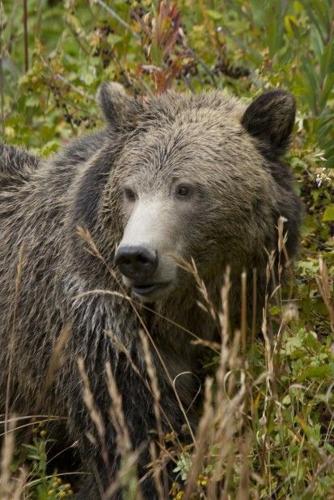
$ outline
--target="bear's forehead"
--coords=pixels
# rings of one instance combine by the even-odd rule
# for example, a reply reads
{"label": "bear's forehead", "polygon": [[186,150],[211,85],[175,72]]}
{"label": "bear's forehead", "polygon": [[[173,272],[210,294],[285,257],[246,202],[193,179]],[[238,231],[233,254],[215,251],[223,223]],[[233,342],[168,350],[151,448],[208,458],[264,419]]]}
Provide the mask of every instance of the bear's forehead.
{"label": "bear's forehead", "polygon": [[149,135],[153,135],[155,130],[160,131],[166,135],[181,133],[186,129],[188,130],[188,135],[196,135],[205,133],[207,131],[222,129],[223,132],[234,131],[240,130],[242,111],[239,104],[234,105],[223,103],[218,104],[214,107],[208,105],[196,106],[185,106],[181,100],[182,106],[166,107],[166,106],[159,108],[153,107],[146,111],[141,118],[138,124],[138,131],[148,131]]}
{"label": "bear's forehead", "polygon": [[158,117],[164,116],[173,119],[178,116],[182,115],[190,117],[193,115],[197,116],[201,116],[202,112],[204,117],[207,113],[213,112],[217,112],[223,115],[228,115],[233,116],[240,121],[242,115],[245,110],[245,105],[238,99],[230,96],[221,91],[212,91],[195,95],[193,94],[179,94],[172,92],[168,92],[159,96],[150,99],[147,103],[147,110],[150,115]]}
{"label": "bear's forehead", "polygon": [[171,166],[176,162],[194,159],[199,159],[204,162],[213,160],[220,161],[227,155],[234,155],[238,152],[242,158],[244,150],[248,152],[253,149],[252,142],[249,136],[238,121],[228,116],[221,116],[215,111],[210,114],[201,109],[200,115],[198,111],[185,115],[181,113],[172,121],[151,123],[146,127],[142,128],[134,135],[124,148],[121,161],[128,163],[138,163],[142,164],[153,163],[160,167],[167,164]]}
{"label": "bear's forehead", "polygon": [[139,183],[143,178],[145,183],[158,179],[163,183],[165,178],[170,178],[174,175],[178,177],[198,177],[207,181],[206,174],[214,174],[216,178],[232,176],[236,178],[242,175],[249,177],[252,172],[258,177],[262,162],[261,156],[251,137],[241,124],[241,118],[245,107],[238,99],[227,100],[224,95],[213,93],[197,96],[190,96],[172,99],[170,94],[157,99],[148,105],[147,114],[143,116],[137,128],[125,142],[119,161],[120,173],[121,177],[130,177]]}
{"label": "bear's forehead", "polygon": [[238,182],[241,177],[243,182],[252,177],[256,186],[266,174],[262,166],[262,157],[249,135],[236,120],[225,124],[215,122],[210,126],[197,121],[178,123],[177,119],[175,122],[149,128],[134,138],[132,143],[126,145],[120,158],[118,172],[122,183],[130,179],[132,184],[152,188],[156,186],[167,186],[174,177],[197,181],[201,184],[209,184],[217,182]]}

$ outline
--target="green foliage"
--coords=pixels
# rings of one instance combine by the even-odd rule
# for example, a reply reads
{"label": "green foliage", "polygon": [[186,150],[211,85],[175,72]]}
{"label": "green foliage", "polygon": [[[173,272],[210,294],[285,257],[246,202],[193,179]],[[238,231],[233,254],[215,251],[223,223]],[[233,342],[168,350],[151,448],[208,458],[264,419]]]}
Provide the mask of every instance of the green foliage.
{"label": "green foliage", "polygon": [[[334,493],[333,361],[334,312],[333,294],[334,254],[334,5],[331,0],[180,0],[173,4],[169,2],[108,0],[28,0],[28,62],[24,59],[25,50],[22,4],[19,0],[3,0],[0,5],[2,88],[0,95],[0,110],[5,142],[23,145],[44,156],[48,156],[71,138],[102,125],[95,100],[96,91],[102,80],[120,81],[130,93],[147,95],[170,88],[195,92],[212,88],[226,89],[247,99],[267,88],[281,86],[287,88],[296,96],[298,111],[296,129],[289,160],[297,179],[296,187],[304,200],[305,214],[302,230],[300,257],[295,266],[296,275],[288,297],[295,301],[297,313],[288,322],[282,301],[271,308],[271,319],[274,324],[284,324],[280,348],[275,355],[276,387],[271,395],[264,377],[266,353],[263,340],[257,341],[248,357],[247,378],[250,382],[249,407],[251,418],[247,423],[250,435],[247,459],[250,463],[249,494],[255,498],[324,498]],[[34,499],[59,498],[67,494],[65,485],[46,472],[46,440],[40,436],[25,448],[23,461],[29,466],[31,481],[26,485]],[[184,482],[190,474],[192,450],[186,448],[176,458],[175,472],[179,475],[171,495],[179,500],[184,496]],[[197,498],[205,498],[205,488],[219,458],[212,449],[197,479]],[[221,473],[233,498],[241,475],[243,454],[239,454],[230,473],[227,465]],[[319,252],[327,266],[327,271],[319,259]]]}
{"label": "green foliage", "polygon": [[55,469],[51,475],[48,470],[48,464],[49,456],[46,451],[51,448],[54,442],[47,437],[47,432],[44,428],[44,424],[37,424],[32,429],[32,438],[30,444],[23,444],[17,451],[15,459],[12,464],[12,472],[16,473],[21,464],[25,462],[29,472],[26,481],[24,493],[30,495],[26,498],[37,500],[59,500],[63,498],[73,497],[73,493],[70,482],[66,482],[67,475],[58,474]]}
{"label": "green foliage", "polygon": [[26,461],[30,466],[30,479],[28,485],[30,490],[34,490],[34,498],[37,500],[57,500],[69,497],[73,495],[70,483],[64,483],[60,477],[55,473],[51,475],[48,475],[47,470],[47,447],[49,443],[42,431],[40,436],[34,439],[32,444],[24,444],[23,446],[26,452]]}
{"label": "green foliage", "polygon": [[[107,2],[68,0],[64,2],[28,0],[29,72],[24,72],[24,42],[22,18],[16,14],[21,4],[14,8],[12,0],[4,0],[3,30],[2,42],[4,82],[5,132],[6,140],[18,142],[40,149],[46,154],[52,152],[60,141],[66,140],[80,129],[90,129],[96,125],[94,97],[97,87],[102,80],[119,80],[133,92],[148,93],[152,91],[161,91],[171,86],[198,90],[214,86],[220,88],[230,87],[240,95],[252,95],[266,87],[282,85],[290,89],[297,98],[299,113],[298,121],[301,139],[314,150],[316,144],[327,158],[326,167],[334,167],[334,134],[333,130],[334,106],[334,8],[331,0],[269,1],[179,1],[176,5],[160,4],[160,8],[152,1],[112,2],[112,9]],[[183,31],[181,36],[178,28],[181,22]]]}

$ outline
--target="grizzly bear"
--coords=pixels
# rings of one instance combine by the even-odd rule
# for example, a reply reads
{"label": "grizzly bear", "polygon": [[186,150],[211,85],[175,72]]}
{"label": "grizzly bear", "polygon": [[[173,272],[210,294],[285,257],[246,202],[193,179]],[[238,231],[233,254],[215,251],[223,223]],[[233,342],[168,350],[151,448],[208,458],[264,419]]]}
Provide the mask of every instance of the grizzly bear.
{"label": "grizzly bear", "polygon": [[[122,457],[114,419],[110,417],[114,399],[109,387],[111,372],[122,400],[122,409],[132,449],[138,452],[137,469],[142,495],[150,500],[158,495],[147,465],[150,461],[149,444],[157,425],[147,368],[147,355],[143,346],[142,335],[148,335],[152,361],[161,394],[160,402],[162,431],[181,433],[185,420],[195,427],[199,405],[191,403],[198,389],[197,374],[201,369],[201,347],[191,342],[190,332],[207,341],[215,337],[217,326],[213,318],[199,304],[199,293],[193,274],[187,271],[185,263],[193,262],[213,305],[219,309],[225,272],[228,266],[231,275],[230,306],[231,321],[237,326],[240,308],[240,274],[245,270],[252,276],[253,269],[257,269],[258,307],[262,307],[268,254],[277,248],[277,221],[283,216],[287,251],[290,258],[296,254],[301,204],[293,191],[291,173],[281,159],[288,146],[295,119],[295,101],[289,93],[279,90],[270,91],[258,97],[249,105],[220,91],[191,95],[170,93],[143,99],[128,97],[118,84],[103,84],[98,94],[107,126],[101,131],[73,142],[53,158],[44,160],[6,146],[1,148],[0,197],[1,236],[0,257],[0,411],[19,415],[46,414],[67,417],[59,437],[60,443],[77,442],[83,471],[88,473],[77,496],[87,499],[99,498],[117,478]],[[117,499],[122,493],[114,488],[109,494]],[[93,402],[87,405],[87,391],[91,393]],[[58,363],[54,362],[54,351],[60,352]],[[100,420],[92,415],[92,403]]]}

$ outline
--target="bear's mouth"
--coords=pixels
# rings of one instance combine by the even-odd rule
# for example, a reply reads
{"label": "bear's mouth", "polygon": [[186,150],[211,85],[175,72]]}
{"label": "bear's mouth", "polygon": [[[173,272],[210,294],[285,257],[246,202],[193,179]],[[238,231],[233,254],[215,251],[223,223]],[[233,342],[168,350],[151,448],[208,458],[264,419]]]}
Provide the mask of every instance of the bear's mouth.
{"label": "bear's mouth", "polygon": [[161,282],[159,283],[155,283],[135,284],[137,283],[132,284],[131,288],[132,290],[135,294],[136,295],[140,297],[148,297],[156,294],[156,292],[160,291],[168,287],[170,283],[171,282]]}

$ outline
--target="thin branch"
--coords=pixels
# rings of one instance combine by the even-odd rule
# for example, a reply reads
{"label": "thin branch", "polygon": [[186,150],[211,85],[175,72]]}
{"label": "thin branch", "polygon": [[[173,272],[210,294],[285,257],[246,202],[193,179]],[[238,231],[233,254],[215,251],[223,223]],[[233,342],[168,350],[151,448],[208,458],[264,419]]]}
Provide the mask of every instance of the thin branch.
{"label": "thin branch", "polygon": [[4,19],[4,9],[2,1],[0,1],[0,114],[1,124],[2,138],[4,141],[5,133],[4,107],[4,83],[5,85],[4,78],[3,64],[4,50],[4,42],[2,37],[4,29],[5,20]]}
{"label": "thin branch", "polygon": [[27,72],[29,68],[29,62],[28,41],[28,15],[27,0],[23,0],[23,4],[24,12],[23,16],[24,34],[24,53],[25,67],[25,71]]}
{"label": "thin branch", "polygon": [[125,21],[109,6],[102,0],[93,0],[93,3],[95,3],[99,5],[103,8],[116,20],[127,30],[130,31],[133,36],[138,39],[140,38],[138,34],[134,32],[130,25]]}

